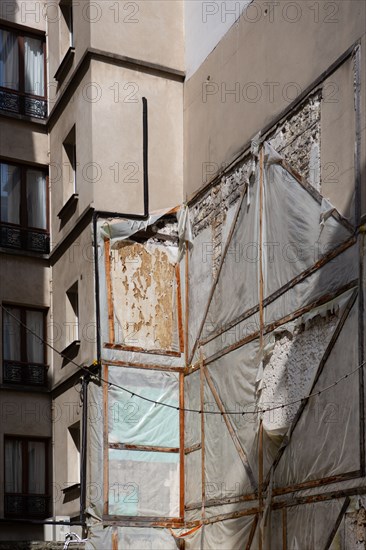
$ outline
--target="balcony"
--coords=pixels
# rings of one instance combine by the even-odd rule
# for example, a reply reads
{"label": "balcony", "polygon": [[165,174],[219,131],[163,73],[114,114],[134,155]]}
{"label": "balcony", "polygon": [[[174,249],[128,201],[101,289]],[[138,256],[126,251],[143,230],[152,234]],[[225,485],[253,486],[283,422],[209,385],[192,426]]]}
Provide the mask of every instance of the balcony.
{"label": "balcony", "polygon": [[47,118],[47,101],[43,98],[28,95],[14,91],[0,89],[0,110],[22,115],[43,119]]}
{"label": "balcony", "polygon": [[43,387],[47,385],[47,366],[42,364],[26,363],[11,361],[3,361],[3,383],[37,386],[42,386]]}
{"label": "balcony", "polygon": [[50,497],[43,495],[15,494],[7,493],[5,495],[4,509],[5,517],[34,518],[46,518],[49,514],[49,503]]}
{"label": "balcony", "polygon": [[20,228],[4,224],[0,224],[0,247],[10,248],[43,254],[48,254],[50,250],[50,238],[47,232]]}

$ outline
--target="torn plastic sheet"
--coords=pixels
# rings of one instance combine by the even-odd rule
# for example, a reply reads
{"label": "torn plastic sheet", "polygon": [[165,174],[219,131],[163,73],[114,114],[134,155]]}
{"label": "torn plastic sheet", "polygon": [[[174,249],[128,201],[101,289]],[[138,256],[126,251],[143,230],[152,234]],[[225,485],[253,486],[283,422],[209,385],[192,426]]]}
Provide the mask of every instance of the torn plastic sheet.
{"label": "torn plastic sheet", "polygon": [[85,550],[110,550],[114,548],[113,541],[118,541],[118,550],[177,550],[176,542],[171,534],[167,529],[138,527],[115,527],[110,526],[106,527],[94,527],[90,529],[90,540],[86,543]]}
{"label": "torn plastic sheet", "polygon": [[[248,542],[255,517],[251,516],[223,521],[205,525],[199,530],[185,538],[186,550],[205,550],[209,548],[216,549],[221,548],[225,550],[237,550],[240,548],[245,548]],[[258,547],[257,529],[252,544],[253,549]]]}
{"label": "torn plastic sheet", "polygon": [[166,214],[172,210],[167,208],[166,210],[152,214],[145,220],[127,219],[109,219],[108,221],[104,221],[99,230],[101,239],[109,239],[111,242],[111,247],[112,249],[117,241],[127,239],[139,231],[146,231],[147,228],[155,223]]}
{"label": "torn plastic sheet", "polygon": [[179,453],[132,451],[109,449],[109,514],[121,516],[179,517]]}
{"label": "torn plastic sheet", "polygon": [[[263,222],[263,261],[264,283],[264,297],[269,296],[297,276],[313,265],[327,253],[346,241],[352,236],[351,232],[332,216],[334,208],[328,209],[324,200],[321,206],[300,183],[284,168],[279,163],[280,155],[265,141],[264,199]],[[322,218],[324,224],[319,228],[319,222]]]}
{"label": "torn plastic sheet", "polygon": [[[130,394],[111,385],[108,392],[109,430],[109,443],[119,443],[165,447],[179,447],[179,412],[174,408],[162,407],[130,395]],[[175,407],[179,407],[179,377],[177,373],[161,371],[142,370],[120,367],[114,367],[110,366],[108,370],[108,382],[123,386],[131,392],[142,396],[157,402],[162,402]]]}
{"label": "torn plastic sheet", "polygon": [[[243,199],[232,236],[213,295],[208,313],[203,336],[208,336],[213,332],[219,329],[258,303],[259,289],[258,283],[259,279],[258,247],[259,221],[258,210],[256,206],[259,202],[259,187],[257,179],[253,187],[255,199],[248,208]],[[236,297],[240,296],[240,300]]]}
{"label": "torn plastic sheet", "polygon": [[192,248],[193,244],[193,239],[189,208],[187,205],[182,205],[181,209],[177,212],[178,226],[179,248],[179,252],[178,256],[177,261],[180,262],[186,250],[186,243],[188,244],[188,248]]}
{"label": "torn plastic sheet", "polygon": [[[318,395],[308,401],[275,470],[274,481],[276,487],[285,487],[304,482],[356,471],[360,469],[360,452],[359,377],[357,371],[337,385]],[[332,384],[357,366],[358,362],[358,340],[355,336],[357,332],[358,310],[356,301],[349,314],[314,388],[315,393]],[[341,391],[342,401],[338,400]],[[302,449],[308,449],[305,454]]]}

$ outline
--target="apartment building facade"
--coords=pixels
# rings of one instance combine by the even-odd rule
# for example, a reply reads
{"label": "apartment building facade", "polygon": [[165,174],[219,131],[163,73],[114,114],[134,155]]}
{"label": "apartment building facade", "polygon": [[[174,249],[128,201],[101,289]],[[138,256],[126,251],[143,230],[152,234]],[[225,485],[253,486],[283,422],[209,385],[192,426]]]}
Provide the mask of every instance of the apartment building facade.
{"label": "apartment building facade", "polygon": [[[0,512],[1,540],[43,540],[45,521],[61,525],[63,520],[98,548],[184,548],[239,547],[260,548],[274,539],[279,548],[307,542],[306,525],[315,525],[313,508],[297,531],[293,505],[298,506],[306,490],[340,481],[332,467],[308,475],[303,486],[285,472],[285,490],[280,482],[271,525],[262,525],[270,490],[258,449],[263,443],[271,457],[273,440],[285,427],[262,419],[250,436],[224,411],[246,404],[245,378],[256,396],[251,371],[239,371],[247,357],[259,357],[265,347],[265,296],[259,297],[259,319],[239,282],[243,276],[258,295],[254,272],[237,273],[240,263],[229,247],[241,227],[257,227],[258,233],[242,231],[247,243],[264,242],[256,222],[241,218],[240,203],[259,206],[260,196],[249,174],[253,159],[259,175],[261,153],[252,153],[254,135],[265,158],[271,158],[264,140],[285,158],[295,200],[302,202],[307,214],[339,224],[323,232],[322,267],[346,250],[359,250],[358,260],[341,257],[335,280],[327,272],[311,283],[314,300],[299,299],[297,311],[305,307],[323,317],[334,311],[328,302],[336,299],[342,327],[346,320],[344,301],[357,287],[359,304],[357,364],[363,362],[363,252],[365,137],[364,5],[360,2],[203,2],[54,0],[34,1],[2,1],[0,19],[1,306],[2,339],[0,385]],[[332,542],[351,509],[338,496],[330,500],[332,524],[324,545]],[[230,345],[245,351],[243,356],[230,355],[224,370],[238,364],[238,372],[227,378],[215,378],[216,358]],[[362,461],[340,489],[343,499],[363,491],[364,465]],[[234,313],[230,306],[243,301],[253,313],[238,335],[232,329]],[[287,271],[297,262],[281,259],[293,284],[320,268],[304,262],[302,271]],[[315,206],[308,205],[296,185],[310,181]],[[305,360],[315,364],[325,352],[318,341],[319,352]],[[363,412],[359,413],[360,447],[364,438]],[[281,297],[290,283],[275,273],[273,280],[282,280]],[[288,492],[298,502],[277,502]],[[278,322],[276,310],[268,311],[268,322]],[[244,442],[253,436],[254,458]],[[324,331],[330,334],[336,322],[332,316]],[[228,268],[224,258],[228,252],[234,263]],[[255,368],[271,359],[263,354]],[[364,408],[363,396],[359,398],[359,412]],[[354,314],[354,301],[345,307]]]}

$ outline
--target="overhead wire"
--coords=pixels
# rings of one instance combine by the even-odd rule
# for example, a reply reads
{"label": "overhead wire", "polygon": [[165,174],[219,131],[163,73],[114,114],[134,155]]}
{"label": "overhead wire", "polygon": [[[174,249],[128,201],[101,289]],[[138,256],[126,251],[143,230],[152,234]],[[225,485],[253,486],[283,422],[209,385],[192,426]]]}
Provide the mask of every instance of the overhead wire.
{"label": "overhead wire", "polygon": [[[17,321],[20,325],[37,338],[45,345],[51,349],[56,353],[87,374],[90,378],[101,383],[107,384],[109,388],[113,387],[129,394],[133,398],[137,398],[157,406],[161,406],[183,412],[200,414],[231,415],[237,415],[244,416],[249,414],[256,415],[287,408],[297,404],[305,402],[312,398],[320,395],[336,386],[341,382],[357,372],[366,365],[366,360],[331,384],[322,389],[309,394],[301,398],[269,407],[264,408],[256,405],[254,410],[230,411],[232,410],[217,411],[194,409],[172,405],[168,403],[157,401],[141,395],[113,382],[104,379],[101,375],[97,375],[91,372],[91,369],[77,363],[58,350],[51,344],[35,332],[14,315],[1,303],[1,308]],[[252,402],[249,406],[254,406]]]}

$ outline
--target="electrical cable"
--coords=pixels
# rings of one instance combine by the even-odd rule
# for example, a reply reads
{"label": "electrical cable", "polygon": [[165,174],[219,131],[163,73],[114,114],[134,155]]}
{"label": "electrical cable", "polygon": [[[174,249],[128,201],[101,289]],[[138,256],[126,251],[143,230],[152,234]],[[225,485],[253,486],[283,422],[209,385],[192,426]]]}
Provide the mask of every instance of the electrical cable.
{"label": "electrical cable", "polygon": [[43,344],[47,346],[59,355],[89,375],[92,380],[106,384],[110,388],[114,387],[129,394],[133,398],[135,397],[151,404],[162,406],[182,412],[201,414],[232,415],[237,415],[244,416],[248,414],[262,414],[276,410],[283,409],[299,403],[304,402],[311,398],[316,397],[331,389],[347,378],[361,369],[366,364],[366,360],[360,364],[353,370],[342,376],[332,384],[320,390],[286,403],[266,408],[256,407],[256,410],[246,411],[232,411],[228,410],[223,412],[219,411],[212,411],[186,408],[172,405],[164,402],[156,401],[131,391],[124,387],[106,380],[99,375],[92,374],[88,367],[80,365],[67,357],[62,353],[27,326],[7,309],[2,303],[1,308],[17,321],[21,326],[40,340]]}

